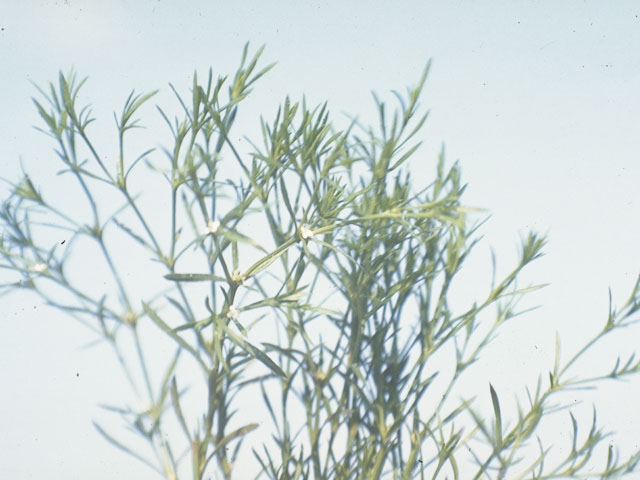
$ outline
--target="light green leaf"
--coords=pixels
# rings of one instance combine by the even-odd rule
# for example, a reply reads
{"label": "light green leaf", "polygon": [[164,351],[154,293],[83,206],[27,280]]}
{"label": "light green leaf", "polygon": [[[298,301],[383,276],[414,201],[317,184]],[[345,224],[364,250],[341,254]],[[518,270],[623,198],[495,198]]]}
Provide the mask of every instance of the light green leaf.
{"label": "light green leaf", "polygon": [[216,282],[226,282],[226,279],[212,274],[192,273],[172,273],[164,276],[165,279],[174,281],[191,282],[211,281]]}

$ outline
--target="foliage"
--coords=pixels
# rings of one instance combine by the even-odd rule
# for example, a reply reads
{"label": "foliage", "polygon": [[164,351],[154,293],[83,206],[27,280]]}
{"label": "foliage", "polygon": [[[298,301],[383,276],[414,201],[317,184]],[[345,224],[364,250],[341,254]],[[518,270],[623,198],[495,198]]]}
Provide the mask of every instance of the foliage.
{"label": "foliage", "polygon": [[[619,312],[612,308],[603,330],[564,364],[557,350],[555,363],[508,425],[498,394],[492,386],[479,393],[493,404],[492,419],[484,419],[471,396],[455,401],[454,390],[501,327],[516,316],[517,299],[538,286],[519,289],[515,283],[522,268],[540,256],[545,240],[534,233],[523,240],[519,263],[466,311],[458,312],[449,304],[450,291],[478,238],[461,199],[464,189],[457,163],[448,168],[441,153],[431,185],[417,193],[406,163],[420,147],[414,139],[427,118],[418,114],[418,101],[428,73],[428,66],[416,87],[397,97],[398,108],[389,115],[386,104],[376,98],[379,128],[365,128],[355,121],[344,132],[334,129],[326,105],[313,108],[286,99],[271,123],[261,120],[262,142],[244,153],[231,134],[240,106],[255,84],[271,67],[257,68],[261,50],[250,59],[246,47],[234,78],[209,76],[203,85],[195,73],[189,101],[173,89],[185,113],[173,120],[158,107],[174,139],[162,164],[153,148],[130,160],[124,141],[138,124],[137,113],[156,94],[130,94],[117,121],[118,155],[112,166],[90,137],[91,110],[78,104],[78,93],[83,84],[73,73],[62,75],[35,103],[66,174],[73,176],[91,213],[88,222],[56,207],[26,174],[2,206],[1,266],[18,277],[2,287],[30,289],[50,304],[90,326],[112,346],[134,389],[139,367],[146,396],[143,406],[113,407],[152,448],[155,459],[122,442],[104,426],[95,425],[110,442],[138,458],[167,479],[180,478],[180,458],[190,456],[194,480],[215,473],[228,480],[245,453],[244,442],[269,427],[240,420],[252,416],[235,408],[237,398],[258,392],[273,424],[272,437],[252,453],[265,478],[490,478],[529,479],[615,477],[634,470],[640,454],[621,462],[610,448],[606,464],[598,468],[592,457],[606,435],[596,426],[596,415],[585,439],[572,412],[573,441],[567,458],[554,458],[538,438],[542,419],[552,413],[550,400],[562,392],[600,380],[630,376],[640,371],[640,362],[632,358],[593,378],[575,379],[569,369],[606,335],[632,323],[640,304],[640,282]],[[149,298],[133,298],[107,238],[119,232],[162,266],[169,289]],[[68,274],[73,242],[80,237],[91,239],[109,268],[118,292],[95,297]],[[145,165],[162,174],[168,186],[170,229],[154,226],[133,188],[132,175]],[[203,393],[201,413],[183,409],[186,387],[177,371],[185,362],[197,369]],[[141,324],[153,324],[176,348],[159,361],[146,358]],[[43,228],[62,228],[72,234],[66,248],[49,247]],[[106,187],[119,194],[124,206],[111,211],[94,189]],[[159,383],[152,381],[151,365],[167,365]],[[123,351],[133,339],[137,365]],[[171,416],[183,433],[168,435]]]}

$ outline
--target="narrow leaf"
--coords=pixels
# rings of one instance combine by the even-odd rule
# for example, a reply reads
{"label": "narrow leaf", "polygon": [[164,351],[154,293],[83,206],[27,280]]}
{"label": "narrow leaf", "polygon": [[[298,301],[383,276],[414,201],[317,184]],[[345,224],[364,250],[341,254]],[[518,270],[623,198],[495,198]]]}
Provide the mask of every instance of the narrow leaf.
{"label": "narrow leaf", "polygon": [[500,409],[499,400],[496,391],[490,383],[490,392],[494,411],[495,417],[495,426],[497,442],[498,447],[502,445],[502,426],[501,413]]}
{"label": "narrow leaf", "polygon": [[164,276],[165,279],[174,281],[195,282],[207,281],[222,282],[226,282],[225,278],[211,274],[193,273],[172,273]]}

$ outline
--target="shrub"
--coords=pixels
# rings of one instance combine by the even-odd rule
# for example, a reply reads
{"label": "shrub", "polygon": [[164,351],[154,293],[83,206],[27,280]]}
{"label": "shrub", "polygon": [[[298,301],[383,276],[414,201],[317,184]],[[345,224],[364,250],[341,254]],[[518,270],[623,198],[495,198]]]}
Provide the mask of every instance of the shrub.
{"label": "shrub", "polygon": [[[536,438],[544,418],[563,408],[561,392],[610,378],[629,377],[640,370],[637,359],[619,360],[611,371],[580,379],[568,375],[572,367],[607,334],[631,324],[639,307],[640,282],[620,310],[612,308],[601,332],[567,361],[561,361],[558,348],[554,364],[507,422],[495,388],[469,394],[458,386],[500,328],[517,315],[516,304],[523,294],[539,287],[517,288],[520,271],[539,256],[546,240],[533,233],[523,240],[519,260],[507,276],[491,285],[488,294],[462,310],[450,304],[449,293],[476,242],[478,226],[460,201],[464,190],[458,165],[447,167],[441,153],[431,185],[417,192],[407,163],[420,146],[414,139],[426,120],[417,107],[429,68],[414,88],[397,97],[397,108],[391,114],[378,98],[379,127],[367,128],[355,121],[344,131],[333,128],[326,105],[310,108],[286,99],[271,122],[261,121],[262,143],[243,152],[231,134],[241,105],[256,81],[272,67],[257,68],[261,50],[250,59],[246,47],[234,78],[209,76],[202,85],[195,74],[189,100],[175,92],[185,113],[173,120],[158,107],[174,139],[162,154],[151,148],[131,159],[125,141],[139,124],[137,113],[155,94],[130,94],[117,120],[117,161],[109,164],[90,136],[91,110],[77,103],[82,84],[73,73],[64,75],[35,101],[47,134],[56,142],[56,155],[79,190],[64,189],[65,199],[88,206],[88,222],[79,210],[66,212],[45,196],[28,175],[13,185],[0,213],[4,232],[0,244],[2,266],[16,276],[2,287],[28,289],[96,331],[113,349],[133,388],[147,393],[140,406],[112,407],[151,448],[151,458],[123,441],[107,427],[95,425],[110,442],[139,459],[169,480],[180,477],[180,459],[188,455],[195,480],[215,472],[228,479],[239,462],[251,457],[265,478],[527,478],[610,478],[634,471],[639,453],[621,462],[610,446],[606,463],[598,468],[593,457],[605,437],[594,419],[586,434],[571,410],[572,444],[564,459]],[[113,292],[90,291],[86,270],[69,269],[75,254],[86,263],[88,253],[76,245],[94,246],[112,278]],[[257,399],[274,426],[269,439],[247,456],[244,442],[270,426],[256,422],[256,409],[236,407],[246,398]],[[155,262],[127,280],[120,260],[138,248]],[[491,400],[493,412],[486,420],[473,403],[477,394]],[[68,231],[68,242],[50,247],[50,231]],[[166,198],[169,222],[158,226],[155,216]],[[151,188],[153,171],[167,180],[162,191]],[[147,340],[152,325],[162,336],[160,349]],[[160,289],[153,294],[133,294],[147,283]],[[134,184],[133,175],[146,165],[149,169]],[[144,195],[152,195],[152,203],[142,204]]]}

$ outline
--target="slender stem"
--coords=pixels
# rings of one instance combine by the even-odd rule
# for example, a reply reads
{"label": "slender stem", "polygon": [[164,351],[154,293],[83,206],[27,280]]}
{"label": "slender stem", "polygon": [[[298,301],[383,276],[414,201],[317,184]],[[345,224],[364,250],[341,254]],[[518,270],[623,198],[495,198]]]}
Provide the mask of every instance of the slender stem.
{"label": "slender stem", "polygon": [[125,196],[128,202],[134,211],[145,231],[152,242],[154,246],[158,258],[164,258],[162,251],[154,235],[148,225],[144,217],[133,200],[128,191],[124,191]]}
{"label": "slender stem", "polygon": [[94,158],[97,162],[112,184],[115,184],[114,178],[105,166],[92,144],[86,135],[84,129],[77,125],[76,126],[78,132],[85,143],[89,149]]}
{"label": "slender stem", "polygon": [[138,331],[135,327],[132,330],[136,351],[138,358],[143,374],[143,376],[148,395],[149,395],[149,402],[154,403],[154,399],[153,390],[151,383],[150,376],[148,371],[147,364],[142,348]]}
{"label": "slender stem", "polygon": [[98,238],[98,242],[109,267],[116,282],[120,296],[125,307],[129,311],[131,311],[131,304],[128,295],[121,278],[110,255],[102,238]]}

